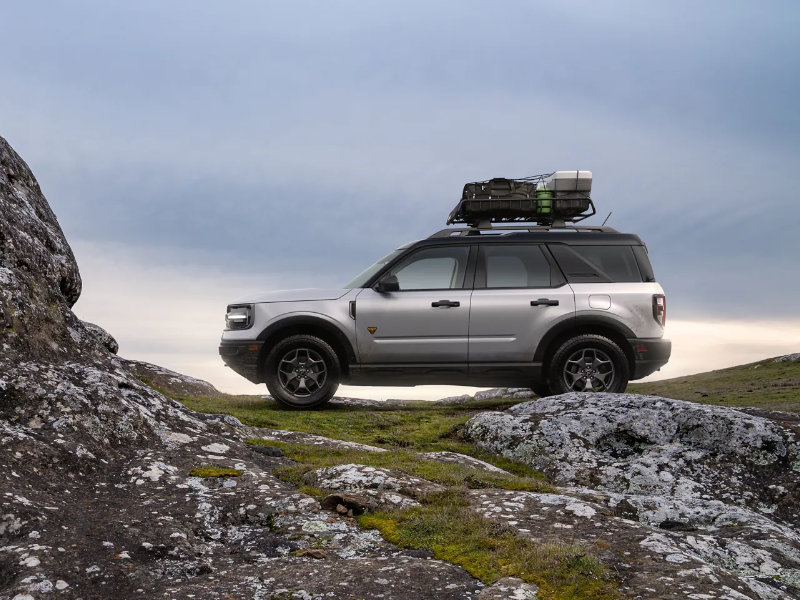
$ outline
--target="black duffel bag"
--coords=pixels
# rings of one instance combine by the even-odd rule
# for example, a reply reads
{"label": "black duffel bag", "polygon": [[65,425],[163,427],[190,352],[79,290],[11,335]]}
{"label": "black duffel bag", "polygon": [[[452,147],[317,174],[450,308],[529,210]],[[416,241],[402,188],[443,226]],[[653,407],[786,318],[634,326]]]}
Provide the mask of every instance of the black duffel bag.
{"label": "black duffel bag", "polygon": [[508,199],[534,199],[536,196],[536,184],[528,181],[515,180],[502,178],[495,178],[487,181],[468,183],[464,186],[462,199],[495,199],[499,198]]}

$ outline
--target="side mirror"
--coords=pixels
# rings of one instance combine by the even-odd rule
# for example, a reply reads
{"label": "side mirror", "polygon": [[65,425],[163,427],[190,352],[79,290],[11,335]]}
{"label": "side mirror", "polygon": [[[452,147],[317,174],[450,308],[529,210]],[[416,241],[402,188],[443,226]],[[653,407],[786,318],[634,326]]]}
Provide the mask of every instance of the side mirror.
{"label": "side mirror", "polygon": [[378,281],[375,287],[375,290],[380,293],[396,292],[400,290],[399,279],[394,275],[389,275]]}

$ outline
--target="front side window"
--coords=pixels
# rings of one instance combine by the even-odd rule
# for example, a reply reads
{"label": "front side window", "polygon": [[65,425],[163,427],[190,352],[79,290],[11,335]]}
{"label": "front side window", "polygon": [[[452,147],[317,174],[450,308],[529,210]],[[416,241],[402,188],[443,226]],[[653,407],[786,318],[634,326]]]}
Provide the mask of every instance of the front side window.
{"label": "front side window", "polygon": [[529,244],[497,245],[483,246],[481,250],[481,261],[485,270],[485,288],[535,288],[551,286],[551,265],[543,253],[541,246]]}
{"label": "front side window", "polygon": [[416,252],[392,270],[390,274],[395,275],[398,279],[401,291],[419,290],[452,289],[462,288],[469,255],[469,246],[464,246],[427,248]]}

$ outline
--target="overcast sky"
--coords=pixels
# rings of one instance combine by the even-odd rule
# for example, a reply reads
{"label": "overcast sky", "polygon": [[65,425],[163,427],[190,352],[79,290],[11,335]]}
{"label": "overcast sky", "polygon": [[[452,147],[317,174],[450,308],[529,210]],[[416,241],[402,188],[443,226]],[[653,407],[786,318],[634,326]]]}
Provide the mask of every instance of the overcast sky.
{"label": "overcast sky", "polygon": [[238,379],[223,370],[215,353],[225,303],[252,289],[339,285],[393,247],[442,227],[465,182],[499,176],[517,177],[561,169],[592,169],[598,224],[612,210],[611,225],[640,235],[648,245],[659,282],[666,288],[671,323],[727,324],[725,341],[708,350],[698,328],[675,329],[685,351],[672,362],[695,372],[765,352],[800,348],[797,311],[800,202],[797,191],[800,168],[800,5],[796,2],[439,2],[128,2],[6,2],[0,39],[0,131],[33,168],[78,258],[86,287],[77,314],[106,326],[120,341],[122,354],[180,368],[232,390]]}

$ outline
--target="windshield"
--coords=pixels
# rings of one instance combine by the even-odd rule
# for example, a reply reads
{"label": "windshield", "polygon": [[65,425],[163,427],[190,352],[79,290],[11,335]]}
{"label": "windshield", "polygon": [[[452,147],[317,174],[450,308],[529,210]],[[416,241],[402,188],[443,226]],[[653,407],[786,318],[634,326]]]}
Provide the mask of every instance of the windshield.
{"label": "windshield", "polygon": [[363,287],[370,278],[402,252],[406,247],[402,247],[395,250],[372,264],[344,286],[344,288],[350,289]]}

